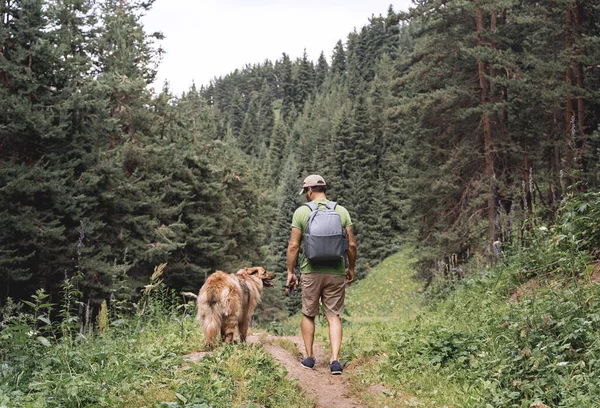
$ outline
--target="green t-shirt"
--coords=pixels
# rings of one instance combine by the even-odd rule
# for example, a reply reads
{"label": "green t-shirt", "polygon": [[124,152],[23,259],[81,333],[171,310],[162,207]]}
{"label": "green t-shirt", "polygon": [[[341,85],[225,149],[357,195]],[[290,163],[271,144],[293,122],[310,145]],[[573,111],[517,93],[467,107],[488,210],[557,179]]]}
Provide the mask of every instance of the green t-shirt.
{"label": "green t-shirt", "polygon": [[[345,264],[343,258],[335,265],[312,265],[302,252],[299,254],[300,260],[300,269],[301,273],[316,273],[339,274],[345,274]],[[294,213],[291,226],[300,229],[304,235],[304,233],[311,210],[308,206],[302,204]],[[340,214],[343,228],[353,225],[348,211],[344,207],[338,204],[335,208],[335,211]],[[329,203],[329,200],[315,200],[314,203]]]}

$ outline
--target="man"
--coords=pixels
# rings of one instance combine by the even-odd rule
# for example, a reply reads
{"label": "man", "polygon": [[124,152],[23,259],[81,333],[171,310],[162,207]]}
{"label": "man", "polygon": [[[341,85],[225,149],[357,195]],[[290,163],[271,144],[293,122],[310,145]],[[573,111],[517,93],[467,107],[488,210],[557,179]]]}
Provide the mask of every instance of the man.
{"label": "man", "polygon": [[[333,262],[323,263],[312,263],[302,254],[300,264],[302,291],[302,313],[301,330],[306,350],[306,356],[301,363],[303,367],[312,369],[315,364],[313,348],[315,329],[315,318],[319,313],[319,300],[322,302],[328,322],[331,349],[330,370],[333,375],[340,375],[343,369],[339,361],[339,355],[342,339],[342,328],[340,316],[343,312],[344,306],[345,286],[353,282],[357,249],[352,229],[352,223],[349,213],[344,207],[337,205],[334,210],[341,216],[342,226],[347,232],[348,248],[346,252],[348,263],[347,270],[343,258]],[[298,280],[294,273],[294,269],[309,217],[312,211],[306,204],[296,210],[293,216],[291,234],[287,252],[287,268],[288,274],[286,286],[289,288],[298,284]],[[303,188],[300,194],[304,194],[308,202],[312,202],[318,205],[325,205],[330,202],[326,197],[327,186],[324,179],[318,175],[310,175],[304,180]]]}

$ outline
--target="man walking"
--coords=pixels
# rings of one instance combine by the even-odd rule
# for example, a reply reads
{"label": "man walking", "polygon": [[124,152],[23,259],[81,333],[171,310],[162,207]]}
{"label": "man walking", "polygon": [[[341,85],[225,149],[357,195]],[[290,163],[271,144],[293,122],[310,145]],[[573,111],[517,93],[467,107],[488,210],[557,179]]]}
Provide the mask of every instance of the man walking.
{"label": "man walking", "polygon": [[[322,260],[305,253],[301,254],[300,263],[302,294],[302,313],[301,330],[306,350],[306,356],[301,363],[303,367],[312,369],[315,364],[313,348],[315,329],[315,318],[319,313],[319,300],[323,304],[329,327],[329,335],[331,348],[330,369],[333,375],[340,375],[343,369],[339,361],[339,353],[342,341],[342,328],[340,316],[344,308],[345,286],[353,282],[357,249],[352,229],[352,222],[348,212],[343,206],[332,204],[326,197],[327,186],[324,179],[318,175],[310,175],[304,181],[301,193],[305,195],[308,203],[298,208],[293,215],[291,235],[287,251],[287,268],[288,274],[286,287],[292,287],[298,284],[298,279],[294,273],[294,269],[299,252],[301,242],[308,239],[306,235],[309,218],[314,218],[314,212],[329,209],[329,213],[335,212],[332,217],[326,217],[328,222],[341,222],[341,227],[347,241],[347,250],[337,258]],[[344,254],[348,260],[348,267],[345,269]]]}

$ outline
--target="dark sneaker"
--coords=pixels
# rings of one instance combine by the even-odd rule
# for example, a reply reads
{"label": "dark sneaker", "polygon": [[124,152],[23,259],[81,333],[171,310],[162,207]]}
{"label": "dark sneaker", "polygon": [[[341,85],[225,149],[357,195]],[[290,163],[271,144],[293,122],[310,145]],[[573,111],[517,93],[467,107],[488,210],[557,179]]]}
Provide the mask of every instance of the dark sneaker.
{"label": "dark sneaker", "polygon": [[313,369],[316,361],[314,357],[307,357],[301,361],[301,365],[305,368],[309,369]]}
{"label": "dark sneaker", "polygon": [[339,361],[335,360],[330,363],[330,370],[332,375],[340,375],[342,374],[343,368]]}

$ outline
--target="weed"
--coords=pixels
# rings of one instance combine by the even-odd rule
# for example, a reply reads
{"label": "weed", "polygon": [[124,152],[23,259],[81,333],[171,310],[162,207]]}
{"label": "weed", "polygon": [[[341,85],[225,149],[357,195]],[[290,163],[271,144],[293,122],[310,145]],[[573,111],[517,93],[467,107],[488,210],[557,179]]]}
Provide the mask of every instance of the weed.
{"label": "weed", "polygon": [[173,407],[228,406],[275,406],[308,407],[303,398],[298,398],[300,388],[285,378],[285,370],[267,355],[261,347],[243,346],[224,347],[188,370],[183,370],[183,356],[202,345],[201,329],[194,319],[189,307],[179,307],[176,295],[161,283],[157,272],[143,295],[136,315],[128,317],[119,316],[109,323],[110,314],[106,304],[98,319],[98,328],[111,328],[100,335],[91,332],[74,316],[73,309],[80,304],[80,294],[69,278],[63,285],[65,296],[58,314],[63,320],[58,323],[50,321],[51,311],[57,306],[48,302],[48,295],[42,291],[20,306],[9,300],[1,311],[0,340],[0,407],[77,407],[81,406],[116,407],[168,406]]}

